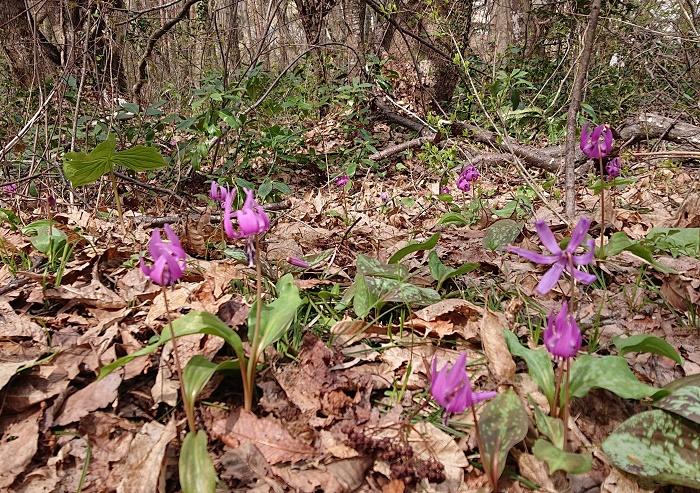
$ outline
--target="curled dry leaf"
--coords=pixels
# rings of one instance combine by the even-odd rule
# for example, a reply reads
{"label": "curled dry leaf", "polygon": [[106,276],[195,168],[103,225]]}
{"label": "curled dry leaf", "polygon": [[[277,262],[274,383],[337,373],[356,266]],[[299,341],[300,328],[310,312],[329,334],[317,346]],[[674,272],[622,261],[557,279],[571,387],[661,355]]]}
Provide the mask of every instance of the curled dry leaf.
{"label": "curled dry leaf", "polygon": [[39,432],[39,421],[43,413],[39,410],[25,413],[0,421],[0,427],[3,431],[2,440],[0,446],[0,488],[6,488],[12,484],[17,476],[22,473],[37,451]]}
{"label": "curled dry leaf", "polygon": [[[243,443],[252,443],[259,449],[269,464],[273,465],[282,462],[295,462],[312,457],[315,452],[314,448],[292,436],[280,421],[270,416],[259,418],[247,411],[241,410],[238,420],[231,429],[225,431],[217,437],[230,447],[237,447]],[[214,431],[225,429],[225,425],[214,423]]]}
{"label": "curled dry leaf", "polygon": [[176,436],[176,430],[175,421],[171,419],[165,426],[155,421],[147,422],[133,439],[130,446],[123,472],[123,476],[117,487],[117,493],[151,493],[158,490],[159,479],[167,446]]}
{"label": "curled dry leaf", "polygon": [[364,483],[365,473],[371,464],[371,459],[364,457],[355,457],[332,462],[318,469],[297,469],[293,466],[281,467],[273,467],[272,471],[292,488],[296,491],[307,493],[313,493],[320,490],[326,493],[343,493],[355,491]]}
{"label": "curled dry leaf", "polygon": [[444,466],[446,479],[443,483],[430,485],[436,492],[453,492],[458,491],[463,482],[464,470],[469,464],[464,453],[452,437],[428,422],[421,422],[412,426],[407,440],[413,449],[416,457],[423,460],[435,459]]}
{"label": "curled dry leaf", "polygon": [[489,369],[499,383],[511,381],[515,374],[516,366],[505,341],[503,330],[507,328],[508,324],[505,315],[501,313],[497,313],[487,309],[484,312],[480,326],[480,330],[481,340],[488,363]]}
{"label": "curled dry leaf", "polygon": [[429,332],[434,334],[441,338],[453,334],[457,334],[466,339],[477,337],[479,330],[479,322],[483,309],[463,299],[446,299],[415,312],[415,318],[407,323],[413,327],[425,328]]}
{"label": "curled dry leaf", "polygon": [[122,377],[120,373],[114,372],[103,379],[95,381],[68,397],[62,411],[55,420],[54,424],[57,426],[63,426],[78,420],[93,411],[107,406],[117,398],[118,394],[118,388],[122,381]]}

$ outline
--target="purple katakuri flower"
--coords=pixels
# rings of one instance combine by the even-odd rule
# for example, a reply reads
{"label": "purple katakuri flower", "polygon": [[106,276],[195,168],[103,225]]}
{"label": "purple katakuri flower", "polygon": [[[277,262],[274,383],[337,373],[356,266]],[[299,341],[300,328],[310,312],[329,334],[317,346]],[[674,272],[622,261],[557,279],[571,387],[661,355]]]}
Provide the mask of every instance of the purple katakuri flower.
{"label": "purple katakuri flower", "polygon": [[17,194],[18,188],[17,184],[12,184],[4,185],[1,190],[4,195],[8,195],[9,196]]}
{"label": "purple katakuri flower", "polygon": [[310,263],[300,258],[291,256],[287,258],[287,261],[290,265],[301,268],[306,269],[310,267]]}
{"label": "purple katakuri flower", "polygon": [[575,356],[580,348],[582,343],[582,336],[573,314],[568,312],[568,307],[567,302],[564,302],[558,314],[551,313],[547,319],[547,327],[543,335],[545,345],[550,354],[557,358],[567,359]]}
{"label": "purple katakuri flower", "polygon": [[381,192],[379,195],[380,200],[384,203],[387,203],[390,199],[390,198],[388,193],[384,191],[385,192]]}
{"label": "purple katakuri flower", "polygon": [[457,180],[457,188],[464,192],[466,192],[470,190],[473,182],[479,179],[480,174],[474,165],[469,165],[461,172]]}
{"label": "purple katakuri flower", "polygon": [[542,254],[517,247],[509,246],[507,250],[540,265],[551,265],[550,269],[545,273],[536,288],[537,292],[542,295],[547,294],[556,284],[565,270],[575,279],[587,285],[592,283],[597,277],[577,269],[582,266],[591,264],[594,259],[594,239],[589,239],[586,244],[587,251],[580,255],[573,255],[583,242],[590,226],[591,220],[584,216],[578,221],[567,246],[563,251],[559,246],[550,228],[541,220],[536,221],[535,226],[540,239],[545,247],[551,252],[551,256]]}
{"label": "purple katakuri flower", "polygon": [[238,232],[234,228],[232,218],[234,212],[232,209],[232,202],[235,195],[235,189],[225,196],[224,207],[224,228],[225,232],[230,238],[235,239],[254,236],[265,232],[269,229],[270,223],[269,218],[260,204],[255,200],[253,191],[249,189],[245,189],[246,197],[243,207],[235,212],[238,224]]}
{"label": "purple katakuri flower", "polygon": [[229,192],[227,188],[218,184],[216,181],[212,181],[210,188],[210,192],[209,195],[211,199],[216,201],[223,202],[225,201],[227,196]]}
{"label": "purple katakuri flower", "polygon": [[621,171],[621,161],[619,157],[615,157],[609,161],[606,165],[605,170],[608,176],[612,178],[615,178],[619,176]]}
{"label": "purple katakuri flower", "polygon": [[440,194],[449,194],[450,192],[450,187],[445,185],[440,188]]}
{"label": "purple katakuri flower", "polygon": [[155,228],[152,232],[151,239],[148,246],[148,249],[153,261],[153,266],[147,266],[144,261],[143,257],[140,258],[140,268],[143,274],[152,280],[156,284],[163,286],[174,284],[183,274],[186,267],[186,253],[182,247],[179,239],[172,229],[169,224],[164,224],[164,231],[169,241],[164,242],[161,237],[160,228]]}
{"label": "purple katakuri flower", "polygon": [[350,180],[349,176],[346,174],[344,174],[339,176],[335,179],[335,183],[338,188],[343,188],[347,185]]}
{"label": "purple katakuri flower", "polygon": [[444,410],[446,420],[450,415],[463,413],[466,409],[495,396],[497,392],[473,392],[469,378],[466,371],[466,360],[467,356],[466,352],[461,354],[452,367],[448,369],[448,364],[444,365],[441,370],[437,371],[437,358],[433,357],[431,368],[431,377],[430,393],[435,400]]}
{"label": "purple katakuri flower", "polygon": [[602,125],[596,126],[590,133],[588,123],[582,128],[580,140],[580,147],[583,153],[590,159],[600,159],[608,155],[611,151],[613,147],[613,137],[612,130],[606,125]]}

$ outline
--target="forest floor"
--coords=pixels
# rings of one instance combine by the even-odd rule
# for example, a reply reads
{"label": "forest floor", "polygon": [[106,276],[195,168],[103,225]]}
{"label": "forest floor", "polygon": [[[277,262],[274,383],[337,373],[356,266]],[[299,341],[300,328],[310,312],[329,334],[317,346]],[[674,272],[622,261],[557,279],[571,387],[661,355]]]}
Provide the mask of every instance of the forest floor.
{"label": "forest floor", "polygon": [[[544,268],[504,251],[505,242],[540,251],[533,219],[544,219],[561,239],[569,233],[560,208],[548,209],[511,166],[483,167],[474,194],[458,192],[450,178],[451,195],[440,195],[440,177],[414,157],[402,159],[404,170],[357,177],[343,190],[329,180],[309,181],[309,169],[275,176],[294,190],[269,212],[273,222],[260,247],[267,291],[282,274],[292,272],[304,303],[295,322],[278,343],[266,351],[264,369],[258,373],[256,403],[252,413],[242,410],[242,388],[238,373],[217,374],[200,395],[196,408],[198,426],[206,431],[221,491],[384,491],[475,491],[489,488],[479,457],[471,412],[454,416],[444,425],[439,408],[428,398],[430,360],[454,361],[462,350],[468,352],[470,378],[478,390],[515,391],[532,422],[535,404],[548,402],[527,371],[527,364],[509,351],[502,329],[513,331],[524,347],[536,347],[547,313],[557,309],[571,287],[564,281],[544,297],[534,292]],[[47,217],[40,202],[2,197],[6,217],[0,228],[3,265],[0,269],[0,431],[0,490],[16,492],[177,491],[177,462],[186,425],[170,343],[98,381],[101,366],[144,347],[168,325],[162,290],[143,276],[138,265],[158,217],[178,215],[177,231],[189,256],[185,277],[167,292],[173,318],[195,309],[213,313],[242,334],[255,291],[255,271],[242,262],[242,244],[232,241],[224,250],[217,206],[207,199],[207,185],[186,198],[198,213],[165,196],[152,200],[144,189],[125,184],[126,234],[112,209],[91,210],[59,199],[50,214],[73,245],[58,282],[19,225]],[[638,334],[657,335],[679,353],[682,364],[659,354],[632,351],[623,355],[638,382],[660,388],[682,377],[700,374],[700,251],[699,245],[668,232],[647,236],[653,228],[700,227],[699,168],[659,160],[627,163],[623,177],[636,179],[607,195],[608,236],[619,231],[654,258],[644,260],[628,248],[595,263],[598,280],[579,293],[575,313],[584,337],[583,353],[618,354],[615,337]],[[578,475],[549,474],[546,465],[533,456],[531,437],[512,448],[499,488],[503,491],[564,491],[567,480],[572,491],[646,492],[633,477],[613,468],[600,445],[628,417],[651,406],[649,399],[626,400],[607,390],[594,389],[572,403],[568,450],[592,454],[593,469]],[[405,245],[425,241],[440,232],[436,246],[420,248],[402,258],[406,298],[388,296],[382,305],[365,311],[361,300],[342,303],[359,270],[369,277]],[[221,338],[196,333],[177,340],[183,364],[196,354],[220,362],[233,356]],[[599,237],[599,197],[586,187],[582,176],[577,209],[595,222],[590,235]],[[430,273],[432,252],[445,267],[474,263],[471,271],[444,281],[440,287]],[[293,267],[286,260],[291,256],[310,260],[309,269]],[[544,194],[551,203],[560,204],[562,194],[553,186]],[[146,221],[129,206],[149,213]]]}

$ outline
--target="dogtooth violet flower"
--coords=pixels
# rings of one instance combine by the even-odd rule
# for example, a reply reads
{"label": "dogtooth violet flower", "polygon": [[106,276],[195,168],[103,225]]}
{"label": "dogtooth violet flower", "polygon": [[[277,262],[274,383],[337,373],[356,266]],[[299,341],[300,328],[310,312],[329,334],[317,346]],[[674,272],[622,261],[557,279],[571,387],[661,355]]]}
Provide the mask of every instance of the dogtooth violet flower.
{"label": "dogtooth violet flower", "polygon": [[609,161],[606,165],[605,169],[608,176],[612,178],[619,177],[621,170],[621,162],[620,157],[615,157]]}
{"label": "dogtooth violet flower", "polygon": [[253,191],[249,189],[245,189],[246,197],[243,206],[240,210],[235,211],[238,224],[238,230],[234,229],[232,218],[234,212],[232,209],[232,202],[235,195],[235,188],[226,195],[224,202],[224,219],[223,217],[224,230],[227,236],[233,239],[246,238],[246,253],[249,267],[255,267],[255,237],[259,234],[266,232],[270,226],[270,221],[268,216],[260,204],[255,200]]}
{"label": "dogtooth violet flower", "polygon": [[566,248],[562,250],[555,239],[551,230],[543,220],[536,221],[535,226],[539,237],[543,244],[553,255],[545,255],[517,247],[509,246],[507,250],[537,264],[544,265],[551,265],[550,269],[545,273],[535,290],[543,296],[554,287],[561,277],[564,271],[568,272],[575,279],[587,285],[591,283],[597,278],[593,275],[582,271],[578,268],[592,263],[594,258],[594,240],[590,239],[587,243],[587,251],[580,255],[573,255],[583,242],[590,226],[591,220],[583,216],[576,225]]}
{"label": "dogtooth violet flower", "polygon": [[339,176],[335,179],[335,183],[337,187],[342,188],[346,186],[350,179],[348,175],[344,174]]}
{"label": "dogtooth violet flower", "polygon": [[470,191],[473,181],[474,183],[480,176],[479,172],[474,165],[469,165],[461,172],[457,180],[457,188],[464,192]]}
{"label": "dogtooth violet flower", "polygon": [[552,313],[548,316],[547,323],[547,327],[543,335],[545,345],[549,353],[556,358],[568,359],[574,357],[577,353],[581,346],[582,340],[581,334],[573,314],[568,312],[568,307],[567,302],[563,302],[560,312],[556,314]]}
{"label": "dogtooth violet flower", "polygon": [[466,371],[466,365],[467,353],[462,353],[450,369],[447,363],[438,372],[436,356],[432,359],[430,392],[435,401],[444,409],[446,418],[453,414],[460,414],[470,407],[495,396],[497,392],[473,392],[469,378]]}
{"label": "dogtooth violet flower", "polygon": [[589,132],[589,127],[587,123],[582,129],[580,140],[580,147],[583,153],[590,159],[600,159],[606,156],[611,152],[613,145],[613,137],[612,130],[606,125],[602,125],[596,126],[593,130]]}
{"label": "dogtooth violet flower", "polygon": [[212,181],[210,189],[210,193],[209,195],[211,199],[217,201],[221,202],[225,201],[227,196],[229,192],[227,188],[218,184],[216,181]]}
{"label": "dogtooth violet flower", "polygon": [[291,265],[296,267],[303,268],[305,269],[310,267],[310,263],[300,258],[291,256],[287,258],[287,262]]}
{"label": "dogtooth violet flower", "polygon": [[163,241],[159,228],[155,228],[152,232],[151,239],[149,242],[148,249],[153,261],[153,265],[149,266],[145,264],[143,257],[140,258],[140,268],[143,274],[157,284],[163,286],[167,286],[173,284],[182,277],[186,266],[186,253],[182,247],[179,239],[169,224],[165,224],[163,228],[168,240],[167,242]]}

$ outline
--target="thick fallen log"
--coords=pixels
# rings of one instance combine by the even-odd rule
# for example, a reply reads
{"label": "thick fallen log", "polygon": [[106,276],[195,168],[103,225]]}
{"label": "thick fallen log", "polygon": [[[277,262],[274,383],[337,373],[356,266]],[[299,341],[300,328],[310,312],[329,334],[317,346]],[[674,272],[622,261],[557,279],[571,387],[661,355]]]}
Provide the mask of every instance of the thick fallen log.
{"label": "thick fallen log", "polygon": [[659,139],[666,140],[700,149],[700,127],[660,115],[652,113],[645,113],[626,119],[618,132],[624,141],[635,141]]}

